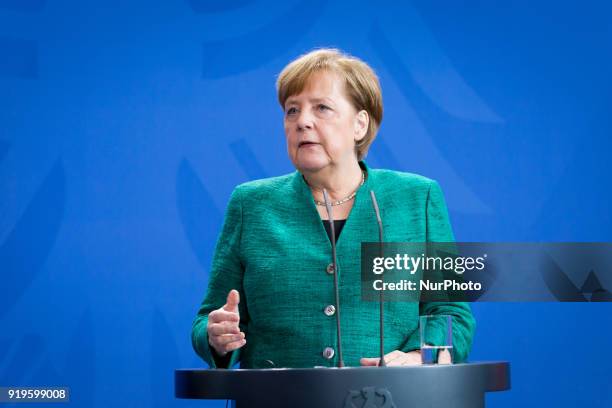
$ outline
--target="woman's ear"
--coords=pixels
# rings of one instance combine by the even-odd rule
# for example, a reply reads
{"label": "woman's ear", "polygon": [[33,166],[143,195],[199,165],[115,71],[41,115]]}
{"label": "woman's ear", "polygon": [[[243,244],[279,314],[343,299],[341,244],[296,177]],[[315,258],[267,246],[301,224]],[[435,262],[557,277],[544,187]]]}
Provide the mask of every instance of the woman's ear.
{"label": "woman's ear", "polygon": [[367,133],[369,122],[369,116],[366,110],[361,110],[356,114],[354,127],[355,135],[354,140],[357,142],[363,139]]}

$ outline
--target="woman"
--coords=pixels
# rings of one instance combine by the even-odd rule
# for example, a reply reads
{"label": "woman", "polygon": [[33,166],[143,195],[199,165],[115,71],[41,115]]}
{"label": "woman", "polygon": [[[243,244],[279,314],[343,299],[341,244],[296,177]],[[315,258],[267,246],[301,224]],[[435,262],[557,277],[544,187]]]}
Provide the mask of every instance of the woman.
{"label": "woman", "polygon": [[[360,243],[378,241],[378,228],[368,192],[374,190],[381,212],[387,242],[448,242],[454,239],[442,193],[436,182],[418,175],[369,168],[363,160],[379,128],[383,113],[380,86],[374,71],[362,61],[332,49],[319,49],[302,56],[285,67],[277,81],[278,98],[283,111],[288,154],[297,171],[291,174],[242,184],[232,192],[221,234],[216,246],[207,294],[193,323],[192,338],[194,349],[212,367],[229,367],[240,360],[242,368],[335,366],[337,362],[334,292],[329,230],[323,192],[327,190],[332,205],[336,231],[343,355],[346,366],[378,365],[378,303],[361,301]],[[387,302],[385,306],[385,359],[388,365],[419,364],[418,316],[426,314],[453,315],[453,362],[466,360],[472,338],[475,322],[466,303],[431,303]]]}

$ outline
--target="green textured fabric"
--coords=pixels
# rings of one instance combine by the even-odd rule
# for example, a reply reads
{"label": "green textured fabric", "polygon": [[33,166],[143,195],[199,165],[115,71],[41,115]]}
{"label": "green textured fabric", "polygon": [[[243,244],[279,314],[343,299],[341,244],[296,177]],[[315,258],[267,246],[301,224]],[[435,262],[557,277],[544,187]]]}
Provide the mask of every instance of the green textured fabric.
{"label": "green textured fabric", "polygon": [[[237,289],[240,293],[241,328],[246,334],[247,345],[232,353],[230,367],[239,360],[243,368],[270,367],[269,359],[277,367],[333,366],[337,364],[337,352],[333,359],[326,359],[322,353],[327,346],[336,349],[336,317],[324,314],[325,306],[334,304],[333,276],[325,271],[331,260],[331,245],[314,203],[309,188],[298,171],[287,175],[249,182],[235,188],[227,208],[224,224],[215,249],[207,294],[193,323],[192,341],[195,351],[212,367],[216,367],[208,341],[206,328],[208,313],[222,306],[230,289]],[[377,357],[379,353],[379,304],[361,301],[360,242],[378,242],[378,230],[369,195],[370,189],[375,192],[382,216],[386,242],[448,242],[454,240],[443,195],[437,182],[415,174],[369,168],[361,161],[361,166],[367,169],[367,179],[357,193],[353,207],[337,243],[343,355],[346,366],[358,366],[360,357]],[[458,363],[466,359],[471,346],[475,323],[468,303],[431,303],[387,302],[385,306],[385,354],[394,350],[411,351],[419,348],[418,316],[429,314],[449,314],[453,316],[453,360]]]}

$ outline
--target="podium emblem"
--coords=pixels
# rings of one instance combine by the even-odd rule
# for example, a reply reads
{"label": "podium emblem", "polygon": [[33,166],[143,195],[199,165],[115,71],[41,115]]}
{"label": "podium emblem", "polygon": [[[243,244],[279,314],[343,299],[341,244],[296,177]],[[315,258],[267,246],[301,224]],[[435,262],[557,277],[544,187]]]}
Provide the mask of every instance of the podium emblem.
{"label": "podium emblem", "polygon": [[350,390],[345,400],[344,408],[397,408],[393,401],[392,396],[389,390],[385,388],[376,388],[372,386],[362,388],[360,391],[354,390]]}

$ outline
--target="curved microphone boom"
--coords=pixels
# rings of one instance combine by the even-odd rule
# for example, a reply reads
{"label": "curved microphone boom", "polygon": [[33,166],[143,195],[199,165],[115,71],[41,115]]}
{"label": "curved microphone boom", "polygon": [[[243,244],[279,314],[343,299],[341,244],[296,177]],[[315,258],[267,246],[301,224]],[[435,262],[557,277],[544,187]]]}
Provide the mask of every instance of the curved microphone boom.
{"label": "curved microphone boom", "polygon": [[[386,366],[384,354],[384,297],[383,295],[384,291],[380,289],[379,294],[379,313],[380,335],[380,353],[379,366],[383,367]],[[370,190],[370,195],[372,203],[376,216],[378,225],[379,233],[379,240],[380,256],[383,257],[383,227],[379,209],[375,194],[373,190]],[[380,275],[381,279],[384,279],[383,275]]]}
{"label": "curved microphone boom", "polygon": [[330,226],[331,234],[332,255],[334,284],[336,313],[337,337],[338,361],[338,367],[344,367],[343,355],[342,351],[340,310],[339,295],[338,275],[335,232],[334,221],[332,212],[332,208],[327,191],[326,189],[323,189],[323,195],[328,215],[328,221]]}

